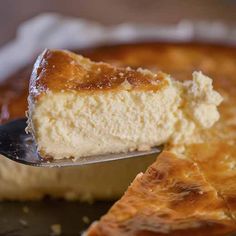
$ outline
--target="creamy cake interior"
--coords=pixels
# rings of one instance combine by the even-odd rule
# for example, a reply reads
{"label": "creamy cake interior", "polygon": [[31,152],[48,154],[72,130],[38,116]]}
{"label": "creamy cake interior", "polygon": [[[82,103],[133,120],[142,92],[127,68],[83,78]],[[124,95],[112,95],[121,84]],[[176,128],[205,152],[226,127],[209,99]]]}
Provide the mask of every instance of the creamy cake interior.
{"label": "creamy cake interior", "polygon": [[135,150],[148,150],[152,147],[167,143],[171,145],[178,144],[178,145],[193,142],[196,133],[212,126],[219,118],[217,107],[222,101],[220,94],[213,90],[211,79],[199,72],[194,72],[192,80],[183,82],[176,81],[166,74],[160,72],[155,74],[147,70],[140,69],[134,70],[130,68],[117,68],[105,63],[96,63],[80,56],[67,51],[57,50],[47,50],[36,60],[30,83],[29,108],[29,130],[35,138],[39,151],[43,157],[51,157],[57,159],[72,157],[76,158],[93,155],[124,152]]}
{"label": "creamy cake interior", "polygon": [[[220,114],[220,119],[210,128],[201,133],[200,138],[204,144],[188,147],[188,153],[193,149],[192,155],[198,158],[205,159],[203,167],[208,174],[206,177],[213,181],[211,184],[217,187],[222,182],[220,193],[226,196],[232,210],[235,203],[234,178],[230,177],[235,175],[235,168],[230,159],[235,158],[236,136],[236,113],[235,109],[236,105],[236,51],[235,47],[222,46],[218,45],[183,43],[143,43],[123,45],[118,45],[94,48],[77,52],[95,61],[104,61],[116,66],[123,67],[130,66],[135,69],[140,67],[147,68],[155,73],[161,70],[173,75],[177,80],[182,81],[190,78],[192,71],[201,71],[213,79],[214,88],[225,98],[219,108]],[[35,168],[28,166],[20,165],[2,157],[0,160],[0,199],[23,200],[34,200],[49,196],[55,198],[64,198],[70,200],[78,200],[83,201],[116,199],[122,195],[137,173],[143,171],[155,161],[155,157],[150,157],[131,159],[116,161],[116,165],[113,163],[107,163],[85,166],[81,168],[49,169]],[[0,123],[25,116],[28,104],[27,102],[29,77],[33,67],[29,65],[14,74],[0,85]],[[226,168],[230,169],[230,173],[225,176],[220,175],[224,173]],[[211,163],[208,167],[212,170],[206,169],[207,163]],[[224,160],[224,165],[220,164]],[[228,157],[229,162],[225,161]],[[195,156],[197,152],[199,156]]]}

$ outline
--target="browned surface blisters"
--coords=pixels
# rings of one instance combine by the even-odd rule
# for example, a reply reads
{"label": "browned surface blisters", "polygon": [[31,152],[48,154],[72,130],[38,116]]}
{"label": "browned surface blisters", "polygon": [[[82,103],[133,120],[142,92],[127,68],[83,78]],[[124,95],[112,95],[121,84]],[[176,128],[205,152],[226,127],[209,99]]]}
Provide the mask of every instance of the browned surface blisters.
{"label": "browned surface blisters", "polygon": [[211,142],[203,144],[195,144],[188,147],[186,155],[193,160],[198,164],[203,174],[207,180],[217,191],[224,199],[227,203],[232,215],[233,215],[236,221],[236,150],[234,145],[227,144],[223,142]]}
{"label": "browned surface blisters", "polygon": [[195,199],[200,198],[205,198],[206,192],[203,192],[200,185],[197,183],[195,183],[187,184],[181,181],[182,182],[176,182],[174,186],[170,187],[170,191],[181,196],[181,202],[180,199],[174,200],[171,202],[171,206],[176,209],[179,208],[180,211],[182,207],[182,202],[188,202],[194,205]]}
{"label": "browned surface blisters", "polygon": [[[93,225],[90,229],[89,236],[118,236],[122,235],[133,236],[186,236],[223,236],[228,235],[229,232],[232,232],[232,224],[226,222],[214,221],[208,221],[192,219],[178,221],[169,223],[168,221],[162,220],[159,216],[151,215],[141,215],[136,218],[132,219],[129,221],[119,225],[117,231],[116,229],[117,225],[110,222],[106,226],[108,227],[103,227],[100,225]],[[192,228],[189,227],[189,221],[191,220]]]}
{"label": "browned surface blisters", "polygon": [[220,198],[212,187],[205,180],[201,174],[196,164],[191,161],[178,159],[173,153],[165,152],[158,157],[156,162],[147,170],[145,174],[138,176],[131,185],[125,194],[96,225],[92,226],[87,236],[100,235],[164,235],[168,233],[168,235],[205,235],[221,235],[236,229],[236,225],[228,215],[228,208],[224,201]]}
{"label": "browned surface blisters", "polygon": [[31,77],[30,94],[35,97],[47,91],[74,91],[79,92],[102,91],[108,91],[118,89],[130,89],[124,87],[123,82],[127,82],[131,89],[145,89],[158,90],[169,83],[164,80],[165,75],[161,73],[154,74],[150,73],[146,73],[139,70],[134,70],[130,68],[117,68],[105,63],[96,63],[68,51],[56,50],[46,50],[37,60]]}

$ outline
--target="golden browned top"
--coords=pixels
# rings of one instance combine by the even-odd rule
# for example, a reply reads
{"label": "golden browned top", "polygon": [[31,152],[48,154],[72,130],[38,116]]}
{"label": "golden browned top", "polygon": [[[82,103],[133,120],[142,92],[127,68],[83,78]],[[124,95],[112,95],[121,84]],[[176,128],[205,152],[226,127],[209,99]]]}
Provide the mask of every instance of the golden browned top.
{"label": "golden browned top", "polygon": [[[236,106],[236,81],[235,77],[236,71],[236,49],[233,47],[228,47],[216,45],[212,45],[185,43],[139,43],[137,44],[117,45],[101,47],[83,50],[78,50],[79,53],[95,61],[103,61],[121,67],[129,66],[133,68],[138,68],[140,67],[147,68],[155,72],[160,70],[166,72],[179,80],[183,80],[189,77],[193,70],[200,71],[214,79],[214,87],[231,98],[223,102],[228,104],[221,107],[222,126],[225,122],[222,120],[228,120],[235,115],[230,110]],[[0,84],[0,123],[13,119],[25,116],[25,112],[28,104],[27,102],[29,78],[32,71],[32,64],[17,72],[7,79],[4,83]],[[227,129],[225,133],[229,133]],[[228,138],[230,135],[226,135]]]}
{"label": "golden browned top", "polygon": [[177,158],[174,154],[167,152],[163,152],[157,159],[155,163],[149,167],[145,174],[138,175],[124,195],[109,211],[99,222],[91,227],[88,232],[88,236],[133,235],[204,235],[208,236],[213,235],[223,235],[236,229],[236,224],[229,216],[227,206],[214,189],[207,182],[202,175],[197,165],[192,161]]}
{"label": "golden browned top", "polygon": [[187,149],[186,156],[187,156],[197,163],[208,182],[215,188],[219,195],[223,197],[227,204],[232,214],[236,221],[236,150],[235,145],[229,144],[225,142],[220,141],[216,142],[210,142],[202,144],[196,144],[190,145]]}
{"label": "golden browned top", "polygon": [[115,89],[126,89],[128,90],[132,88],[137,89],[148,89],[157,90],[169,83],[165,79],[166,75],[162,73],[155,74],[143,69],[134,70],[130,68],[117,68],[106,63],[95,63],[86,58],[68,51],[62,50],[45,50],[38,58],[36,61],[31,78],[30,89],[30,95],[36,96],[47,91],[66,91],[70,90],[83,92],[86,91],[101,91]]}

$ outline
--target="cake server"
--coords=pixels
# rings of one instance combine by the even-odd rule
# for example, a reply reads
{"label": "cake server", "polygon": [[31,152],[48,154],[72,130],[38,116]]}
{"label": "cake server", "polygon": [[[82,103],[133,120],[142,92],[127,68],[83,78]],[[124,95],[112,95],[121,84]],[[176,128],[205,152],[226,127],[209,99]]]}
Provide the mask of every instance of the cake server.
{"label": "cake server", "polygon": [[37,148],[34,142],[33,137],[25,132],[26,124],[26,118],[21,119],[17,119],[2,125],[0,125],[0,154],[7,158],[20,163],[33,166],[44,167],[56,167],[75,166],[96,163],[116,160],[128,158],[142,157],[153,154],[159,154],[162,150],[162,146],[153,148],[147,151],[136,151],[125,153],[111,154],[92,156],[87,157],[79,158],[75,160],[71,159],[50,160],[46,160],[39,155],[37,151]]}

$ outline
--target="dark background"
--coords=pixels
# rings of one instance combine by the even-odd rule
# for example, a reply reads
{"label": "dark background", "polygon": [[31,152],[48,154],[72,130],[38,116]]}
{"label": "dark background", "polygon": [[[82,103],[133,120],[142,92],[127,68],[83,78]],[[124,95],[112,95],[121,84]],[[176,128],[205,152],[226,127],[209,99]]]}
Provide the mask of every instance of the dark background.
{"label": "dark background", "polygon": [[124,22],[149,23],[157,24],[164,23],[175,23],[183,19],[197,20],[220,21],[234,26],[236,22],[236,0],[82,0],[4,0],[0,0],[0,46],[4,45],[8,40],[14,37],[18,24],[42,12],[57,12],[66,15],[79,17],[93,20],[107,25],[116,24]]}

